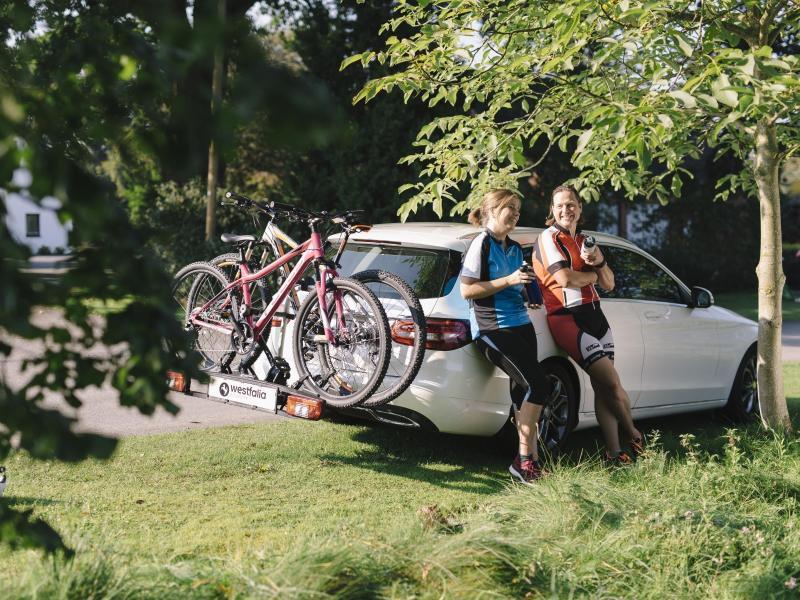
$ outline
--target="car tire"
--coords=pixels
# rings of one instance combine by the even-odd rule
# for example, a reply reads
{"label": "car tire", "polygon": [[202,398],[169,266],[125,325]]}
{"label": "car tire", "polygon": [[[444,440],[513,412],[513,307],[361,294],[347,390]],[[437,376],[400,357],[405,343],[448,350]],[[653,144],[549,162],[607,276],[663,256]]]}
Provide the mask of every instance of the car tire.
{"label": "car tire", "polygon": [[542,365],[549,383],[548,396],[539,421],[539,446],[552,459],[558,456],[564,448],[571,432],[578,423],[578,397],[572,375],[564,365],[555,361],[545,361]]}
{"label": "car tire", "polygon": [[[560,362],[551,360],[542,363],[549,386],[545,405],[539,423],[539,442],[540,456],[553,460],[560,454],[566,445],[570,434],[578,422],[578,396],[573,378],[569,369]],[[518,437],[516,427],[513,421],[513,406],[509,418],[496,436],[499,451],[505,452],[515,452],[518,446]]]}
{"label": "car tire", "polygon": [[729,398],[724,410],[726,415],[733,420],[739,422],[749,422],[754,420],[760,415],[758,396],[756,364],[756,348],[754,344],[745,354],[736,373]]}

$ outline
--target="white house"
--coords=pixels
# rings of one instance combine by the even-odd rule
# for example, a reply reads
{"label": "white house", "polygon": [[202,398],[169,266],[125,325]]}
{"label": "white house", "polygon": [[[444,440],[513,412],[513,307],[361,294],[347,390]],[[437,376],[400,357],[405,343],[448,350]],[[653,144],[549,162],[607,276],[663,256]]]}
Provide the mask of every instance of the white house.
{"label": "white house", "polygon": [[71,223],[62,224],[58,219],[57,212],[61,205],[57,199],[52,197],[45,198],[39,203],[35,202],[30,195],[25,192],[0,192],[0,196],[6,207],[5,223],[12,237],[30,248],[33,254],[38,252],[40,248],[45,247],[52,251],[58,248],[69,250],[68,234],[71,229]]}
{"label": "white house", "polygon": [[52,251],[59,249],[63,252],[69,251],[68,234],[72,227],[70,222],[63,224],[59,221],[57,212],[61,207],[60,201],[53,197],[46,197],[37,203],[26,190],[32,184],[32,176],[28,169],[21,167],[14,171],[12,182],[21,192],[10,192],[0,189],[0,198],[5,205],[6,211],[5,222],[11,236],[17,241],[29,247],[34,254],[44,247]]}

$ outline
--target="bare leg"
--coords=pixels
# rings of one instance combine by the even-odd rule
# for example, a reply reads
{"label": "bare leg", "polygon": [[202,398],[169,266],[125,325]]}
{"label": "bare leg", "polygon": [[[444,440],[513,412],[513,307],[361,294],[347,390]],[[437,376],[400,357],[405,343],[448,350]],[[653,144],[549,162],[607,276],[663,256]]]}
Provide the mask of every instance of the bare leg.
{"label": "bare leg", "polygon": [[621,450],[621,446],[619,436],[619,422],[610,409],[608,405],[609,401],[606,392],[604,389],[593,386],[595,393],[595,412],[605,443],[608,452],[611,456],[615,456]]}
{"label": "bare leg", "polygon": [[[641,433],[634,425],[631,414],[629,398],[621,383],[613,363],[608,357],[603,357],[591,365],[587,370],[590,376],[592,385],[596,395],[595,408],[599,423],[601,418],[601,414],[605,412],[602,408],[607,408],[610,416],[623,426],[626,434],[632,439],[641,438]],[[603,429],[609,451],[615,453],[619,451],[619,446],[618,434],[613,437],[617,437],[616,444],[617,448],[613,448],[608,442],[615,440],[607,438],[605,429]]]}
{"label": "bare leg", "polygon": [[515,410],[515,418],[519,439],[519,455],[525,455],[532,454],[534,460],[538,460],[538,422],[543,406],[524,401],[520,410]]}

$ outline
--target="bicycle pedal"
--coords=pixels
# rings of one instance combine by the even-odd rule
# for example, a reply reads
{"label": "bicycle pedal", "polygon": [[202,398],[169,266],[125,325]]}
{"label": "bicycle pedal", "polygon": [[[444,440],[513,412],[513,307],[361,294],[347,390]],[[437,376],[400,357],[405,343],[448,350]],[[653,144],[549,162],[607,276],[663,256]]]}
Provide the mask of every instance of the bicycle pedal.
{"label": "bicycle pedal", "polygon": [[328,340],[325,334],[315,334],[313,337],[313,341],[317,343],[326,343],[329,341]]}

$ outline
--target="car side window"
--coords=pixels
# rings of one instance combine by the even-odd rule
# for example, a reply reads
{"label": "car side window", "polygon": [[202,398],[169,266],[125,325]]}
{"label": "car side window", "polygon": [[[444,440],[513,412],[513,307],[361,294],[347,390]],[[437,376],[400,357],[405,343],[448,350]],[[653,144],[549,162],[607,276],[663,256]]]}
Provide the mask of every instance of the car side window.
{"label": "car side window", "polygon": [[598,289],[601,297],[678,303],[682,304],[686,302],[682,294],[678,283],[658,265],[642,255],[622,248],[611,246],[603,246],[602,251],[614,273],[615,281],[615,289],[609,292]]}

